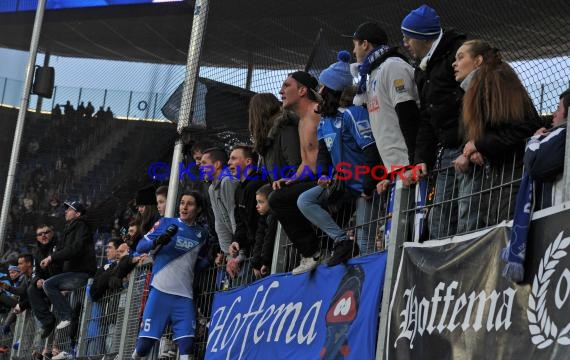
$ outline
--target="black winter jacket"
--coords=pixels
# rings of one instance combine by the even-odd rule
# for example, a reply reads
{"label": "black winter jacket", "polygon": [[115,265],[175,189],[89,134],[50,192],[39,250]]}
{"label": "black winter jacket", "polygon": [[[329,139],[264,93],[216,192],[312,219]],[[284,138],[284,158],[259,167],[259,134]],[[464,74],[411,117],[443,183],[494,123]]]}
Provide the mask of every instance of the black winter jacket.
{"label": "black winter jacket", "polygon": [[92,234],[86,221],[81,217],[66,223],[63,238],[57,249],[51,256],[53,262],[61,264],[62,268],[62,272],[83,272],[87,273],[91,276],[96,272],[96,258]]}
{"label": "black winter jacket", "polygon": [[263,180],[261,174],[257,173],[253,173],[237,186],[235,193],[235,207],[234,215],[236,223],[236,230],[232,239],[240,245],[240,249],[249,252],[255,241],[255,236],[257,229],[259,215],[256,210],[256,191],[268,181]]}
{"label": "black winter jacket", "polygon": [[53,262],[48,265],[45,269],[39,266],[40,262],[45,258],[53,254],[57,250],[58,242],[57,238],[55,235],[50,242],[46,244],[38,243],[37,250],[33,251],[34,263],[34,274],[33,272],[31,283],[35,286],[38,280],[43,279],[45,280],[53,276],[58,274],[62,272],[61,264]]}
{"label": "black winter jacket", "polygon": [[89,290],[92,300],[97,301],[103,298],[107,290],[113,290],[122,289],[122,279],[129,275],[129,274],[136,266],[136,262],[133,261],[133,256],[130,255],[126,255],[116,262],[111,263],[105,270],[104,266],[98,269],[94,277],[93,282]]}
{"label": "black winter jacket", "polygon": [[420,124],[417,136],[415,155],[415,163],[426,163],[430,168],[435,162],[437,145],[439,144],[447,148],[459,148],[462,142],[462,134],[460,134],[459,120],[461,111],[463,90],[455,79],[452,65],[455,59],[456,52],[465,40],[466,36],[451,29],[445,31],[434,53],[427,64],[426,71],[416,68],[415,79],[420,99]]}
{"label": "black winter jacket", "polygon": [[480,153],[489,161],[491,166],[498,168],[505,164],[518,163],[522,162],[526,142],[540,126],[540,119],[534,107],[527,111],[524,118],[517,122],[512,122],[492,126],[489,121],[486,125],[483,137],[475,142],[475,146]]}
{"label": "black winter jacket", "polygon": [[292,170],[287,174],[282,174],[282,170],[286,166],[292,166],[296,168],[301,164],[300,143],[298,129],[298,119],[296,115],[290,112],[286,111],[275,122],[273,126],[269,131],[267,140],[260,154],[263,160],[262,164],[268,171],[262,175],[270,181],[276,181],[283,177],[282,175],[290,176],[296,172]]}
{"label": "black winter jacket", "polygon": [[257,229],[255,244],[252,255],[252,267],[255,269],[260,269],[264,265],[268,267],[271,266],[273,255],[274,245],[277,227],[277,219],[271,211],[267,214],[259,217],[259,221]]}

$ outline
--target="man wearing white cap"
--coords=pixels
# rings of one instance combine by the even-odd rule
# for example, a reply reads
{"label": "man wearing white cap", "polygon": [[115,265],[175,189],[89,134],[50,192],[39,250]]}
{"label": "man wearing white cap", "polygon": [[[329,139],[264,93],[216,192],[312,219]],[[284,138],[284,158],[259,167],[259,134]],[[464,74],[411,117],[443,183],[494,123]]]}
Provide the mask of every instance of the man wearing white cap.
{"label": "man wearing white cap", "polygon": [[[40,266],[46,269],[52,262],[62,264],[62,273],[53,276],[44,281],[43,289],[53,305],[54,310],[59,319],[56,329],[60,330],[70,325],[72,320],[72,310],[69,303],[60,292],[73,290],[86,285],[88,278],[96,272],[96,261],[94,245],[92,234],[84,217],[86,210],[85,206],[77,201],[64,203],[66,224],[62,240],[55,252],[41,261]],[[36,314],[37,319],[42,321],[42,337],[46,337],[52,332],[55,325],[55,318],[49,314]]]}
{"label": "man wearing white cap", "polygon": [[[353,43],[353,51],[358,63],[358,72],[360,79],[354,101],[355,105],[366,104],[369,115],[371,128],[384,166],[390,171],[398,167],[407,167],[406,179],[412,180],[413,175],[412,168],[416,138],[419,122],[419,113],[418,109],[419,101],[414,79],[414,70],[405,57],[398,52],[398,48],[389,46],[386,32],[375,22],[366,22],[359,25],[352,37]],[[385,190],[388,182],[382,181],[376,186],[380,193]]]}

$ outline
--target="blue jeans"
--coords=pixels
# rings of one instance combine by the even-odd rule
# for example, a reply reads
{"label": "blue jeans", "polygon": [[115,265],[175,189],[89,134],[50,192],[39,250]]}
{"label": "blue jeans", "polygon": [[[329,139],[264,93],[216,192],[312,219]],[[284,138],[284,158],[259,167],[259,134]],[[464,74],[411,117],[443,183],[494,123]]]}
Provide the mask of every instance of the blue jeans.
{"label": "blue jeans", "polygon": [[453,166],[453,161],[462,154],[462,149],[454,149],[444,148],[440,157],[438,170],[435,187],[434,205],[431,209],[429,215],[429,221],[430,239],[437,239],[476,229],[477,228],[478,218],[473,212],[473,202],[468,195],[480,188],[481,176],[477,174],[456,172]]}
{"label": "blue jeans", "polygon": [[[325,188],[320,186],[315,186],[301,194],[296,202],[299,209],[308,220],[323,231],[335,242],[349,239],[346,231],[340,228],[331,215],[325,208],[327,205],[327,198]],[[372,199],[367,200],[359,196],[356,202],[356,217],[355,221],[356,229],[356,238],[361,253],[366,254],[374,251],[379,204],[379,198],[376,194]]]}
{"label": "blue jeans", "polygon": [[71,321],[72,317],[72,310],[69,303],[61,292],[62,291],[71,291],[86,285],[89,275],[88,273],[70,272],[66,272],[51,277],[45,281],[43,287],[46,294],[50,300],[57,315],[60,321],[68,320]]}
{"label": "blue jeans", "polygon": [[374,191],[371,199],[366,199],[362,197],[358,197],[356,201],[356,214],[355,218],[356,234],[356,239],[360,249],[360,254],[364,255],[372,253],[376,251],[375,242],[378,224],[378,220],[381,215],[379,212],[380,206],[380,196]]}
{"label": "blue jeans", "polygon": [[297,200],[297,205],[302,214],[313,224],[318,227],[328,235],[335,242],[346,240],[348,240],[348,236],[346,232],[338,226],[338,225],[327,210],[325,210],[327,199],[325,188],[318,185],[307,190],[300,195]]}
{"label": "blue jeans", "polygon": [[481,194],[483,182],[484,168],[480,166],[471,164],[467,172],[463,173],[456,173],[461,180],[459,189],[457,234],[459,234],[475,230],[483,226],[483,221],[485,209],[481,207]]}

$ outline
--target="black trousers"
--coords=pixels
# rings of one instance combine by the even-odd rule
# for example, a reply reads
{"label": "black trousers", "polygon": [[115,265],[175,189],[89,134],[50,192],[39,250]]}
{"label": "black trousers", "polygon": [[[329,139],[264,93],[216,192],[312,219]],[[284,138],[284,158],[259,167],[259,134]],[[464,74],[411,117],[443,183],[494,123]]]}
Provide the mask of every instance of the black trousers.
{"label": "black trousers", "polygon": [[55,321],[54,317],[50,310],[51,303],[48,298],[43,289],[38,289],[35,284],[30,284],[27,290],[28,295],[28,299],[30,303],[33,313],[37,319],[42,325],[43,328]]}
{"label": "black trousers", "polygon": [[269,198],[269,203],[270,207],[277,217],[289,239],[300,252],[303,257],[309,257],[319,250],[319,244],[316,233],[311,224],[298,209],[297,200],[300,194],[316,185],[315,181],[303,181],[299,182],[295,182],[272,192]]}

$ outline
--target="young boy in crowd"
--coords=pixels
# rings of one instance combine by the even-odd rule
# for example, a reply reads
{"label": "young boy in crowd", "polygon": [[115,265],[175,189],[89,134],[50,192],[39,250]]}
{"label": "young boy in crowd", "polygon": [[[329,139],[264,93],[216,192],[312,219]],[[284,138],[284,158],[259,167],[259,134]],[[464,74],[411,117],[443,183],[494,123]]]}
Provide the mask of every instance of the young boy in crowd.
{"label": "young boy in crowd", "polygon": [[277,221],[269,206],[268,198],[272,190],[271,184],[267,184],[260,187],[256,192],[256,209],[260,216],[259,217],[252,257],[252,266],[254,274],[258,279],[269,274],[273,255],[273,251],[277,225]]}

